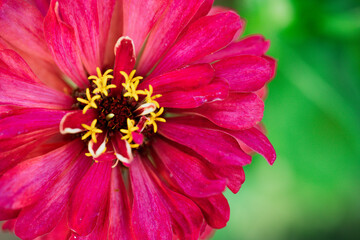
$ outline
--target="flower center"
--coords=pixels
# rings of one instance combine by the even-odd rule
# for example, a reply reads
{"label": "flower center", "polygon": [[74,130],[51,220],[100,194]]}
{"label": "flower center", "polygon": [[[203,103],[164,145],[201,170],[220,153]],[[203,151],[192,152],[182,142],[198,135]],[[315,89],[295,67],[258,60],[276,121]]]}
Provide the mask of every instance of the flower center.
{"label": "flower center", "polygon": [[[92,121],[90,125],[83,123],[81,124],[82,128],[82,140],[88,141],[89,151],[88,155],[92,155],[96,159],[108,149],[104,147],[112,138],[118,142],[118,137],[132,148],[139,148],[143,143],[148,142],[148,138],[153,134],[157,132],[157,122],[165,122],[165,118],[159,117],[163,114],[164,110],[155,99],[160,98],[160,94],[154,94],[153,86],[149,85],[148,89],[138,90],[138,86],[143,77],[135,76],[136,72],[134,69],[129,75],[121,71],[120,73],[125,80],[120,87],[112,84],[113,75],[111,75],[112,69],[106,70],[103,75],[98,67],[97,70],[97,76],[88,76],[92,82],[91,86],[84,91],[76,91],[72,94],[77,98],[78,103],[75,105],[81,109],[85,120],[87,114],[93,116],[95,111],[95,118],[91,117]],[[102,145],[103,152],[99,154],[93,147],[98,145]],[[116,88],[121,87],[121,89]]]}

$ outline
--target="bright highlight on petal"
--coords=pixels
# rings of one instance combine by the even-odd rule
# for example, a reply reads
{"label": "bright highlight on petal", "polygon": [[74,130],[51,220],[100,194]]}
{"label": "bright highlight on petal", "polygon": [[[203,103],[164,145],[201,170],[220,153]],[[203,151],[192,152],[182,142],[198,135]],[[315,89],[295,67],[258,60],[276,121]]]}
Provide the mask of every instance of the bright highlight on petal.
{"label": "bright highlight on petal", "polygon": [[83,135],[81,139],[84,140],[90,136],[91,134],[92,141],[95,143],[97,143],[96,134],[98,133],[102,133],[104,132],[100,129],[96,128],[97,120],[98,119],[96,119],[92,121],[91,126],[84,124],[80,125],[85,129],[89,131],[84,135]]}

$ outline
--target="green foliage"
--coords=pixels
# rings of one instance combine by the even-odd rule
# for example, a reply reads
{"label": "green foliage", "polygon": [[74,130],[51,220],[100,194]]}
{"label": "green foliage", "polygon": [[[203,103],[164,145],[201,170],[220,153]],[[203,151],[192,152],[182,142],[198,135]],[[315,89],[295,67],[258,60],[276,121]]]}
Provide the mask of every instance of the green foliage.
{"label": "green foliage", "polygon": [[247,20],[245,35],[257,33],[261,33],[273,43],[268,54],[278,59],[278,70],[276,78],[269,84],[269,95],[267,100],[264,121],[268,130],[268,135],[277,151],[278,158],[273,166],[269,166],[261,156],[255,156],[252,164],[245,168],[247,179],[243,187],[237,195],[227,192],[231,209],[231,217],[227,227],[217,232],[213,239],[279,240],[296,239],[357,239],[360,235],[360,194],[359,190],[360,178],[360,39],[360,4],[358,0],[320,0],[316,1],[304,0],[234,0],[232,1],[217,1],[217,5],[225,5],[235,8],[241,16]]}

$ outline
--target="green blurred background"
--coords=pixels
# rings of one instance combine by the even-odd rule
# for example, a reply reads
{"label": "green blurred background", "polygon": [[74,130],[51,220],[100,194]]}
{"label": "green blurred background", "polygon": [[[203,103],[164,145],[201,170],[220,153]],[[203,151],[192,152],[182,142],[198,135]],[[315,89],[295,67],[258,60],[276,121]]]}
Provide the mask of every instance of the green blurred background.
{"label": "green blurred background", "polygon": [[255,156],[252,164],[245,168],[246,180],[238,195],[227,192],[231,210],[230,220],[227,227],[216,232],[213,239],[276,240],[303,239],[360,239],[360,86],[360,0],[218,0],[216,4],[232,7],[247,21],[245,35],[259,33],[271,40],[271,47],[268,54],[278,59],[278,69],[276,78],[269,85],[269,93],[266,103],[264,118],[269,137],[277,152],[278,158],[273,166],[269,166],[261,156]]}

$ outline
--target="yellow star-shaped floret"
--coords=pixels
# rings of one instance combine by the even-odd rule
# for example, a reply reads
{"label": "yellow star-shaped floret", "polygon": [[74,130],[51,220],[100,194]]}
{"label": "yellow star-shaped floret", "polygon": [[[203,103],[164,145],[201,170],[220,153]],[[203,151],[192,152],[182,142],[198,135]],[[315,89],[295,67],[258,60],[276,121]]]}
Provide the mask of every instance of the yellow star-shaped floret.
{"label": "yellow star-shaped floret", "polygon": [[100,129],[96,128],[97,120],[98,119],[94,119],[91,124],[90,126],[89,126],[85,124],[81,124],[81,126],[85,129],[89,131],[84,135],[82,136],[82,140],[84,140],[90,136],[91,134],[91,137],[94,143],[97,143],[96,135],[97,133],[101,133],[104,132]]}
{"label": "yellow star-shaped floret", "polygon": [[126,72],[120,71],[120,73],[125,79],[125,83],[122,84],[126,91],[123,96],[126,97],[134,98],[137,102],[139,98],[138,95],[138,94],[142,94],[144,92],[140,90],[137,90],[137,87],[141,79],[144,79],[140,76],[134,78],[134,76],[136,72],[136,70],[132,70],[132,72],[128,76]]}
{"label": "yellow star-shaped floret", "polygon": [[[122,129],[119,131],[125,134],[121,139],[126,140],[130,143],[134,140],[133,139],[132,133],[140,128],[135,126],[134,127],[135,121],[130,119],[131,118],[127,118],[127,125],[128,129]],[[140,146],[137,144],[130,144],[130,146],[134,148]]]}
{"label": "yellow star-shaped floret", "polygon": [[91,97],[91,96],[89,88],[87,88],[86,91],[86,95],[87,99],[77,98],[77,101],[82,102],[80,103],[86,104],[86,105],[83,110],[83,114],[85,114],[88,109],[91,108],[91,107],[96,109],[97,107],[95,101],[101,98],[102,97],[98,95]]}
{"label": "yellow star-shaped floret", "polygon": [[145,89],[144,91],[140,90],[139,89],[138,94],[146,95],[145,100],[146,103],[154,103],[157,108],[160,108],[159,103],[153,99],[161,98],[159,97],[163,96],[161,94],[157,94],[153,96],[152,97],[153,92],[153,88],[150,84],[149,86],[149,90]]}
{"label": "yellow star-shaped floret", "polygon": [[113,84],[107,85],[108,79],[112,79],[113,77],[114,76],[108,74],[113,71],[112,69],[108,69],[104,74],[103,76],[101,73],[100,68],[97,67],[97,72],[98,76],[94,76],[94,75],[88,77],[89,80],[93,80],[94,84],[98,87],[93,91],[94,94],[98,93],[108,96],[108,90],[112,88],[116,88],[116,85]]}
{"label": "yellow star-shaped floret", "polygon": [[150,115],[151,115],[149,120],[145,123],[148,125],[153,125],[154,131],[156,134],[157,130],[157,125],[156,121],[162,122],[166,122],[167,121],[163,118],[159,118],[159,116],[163,114],[164,110],[164,109],[162,106],[159,111],[157,113],[151,112]]}

